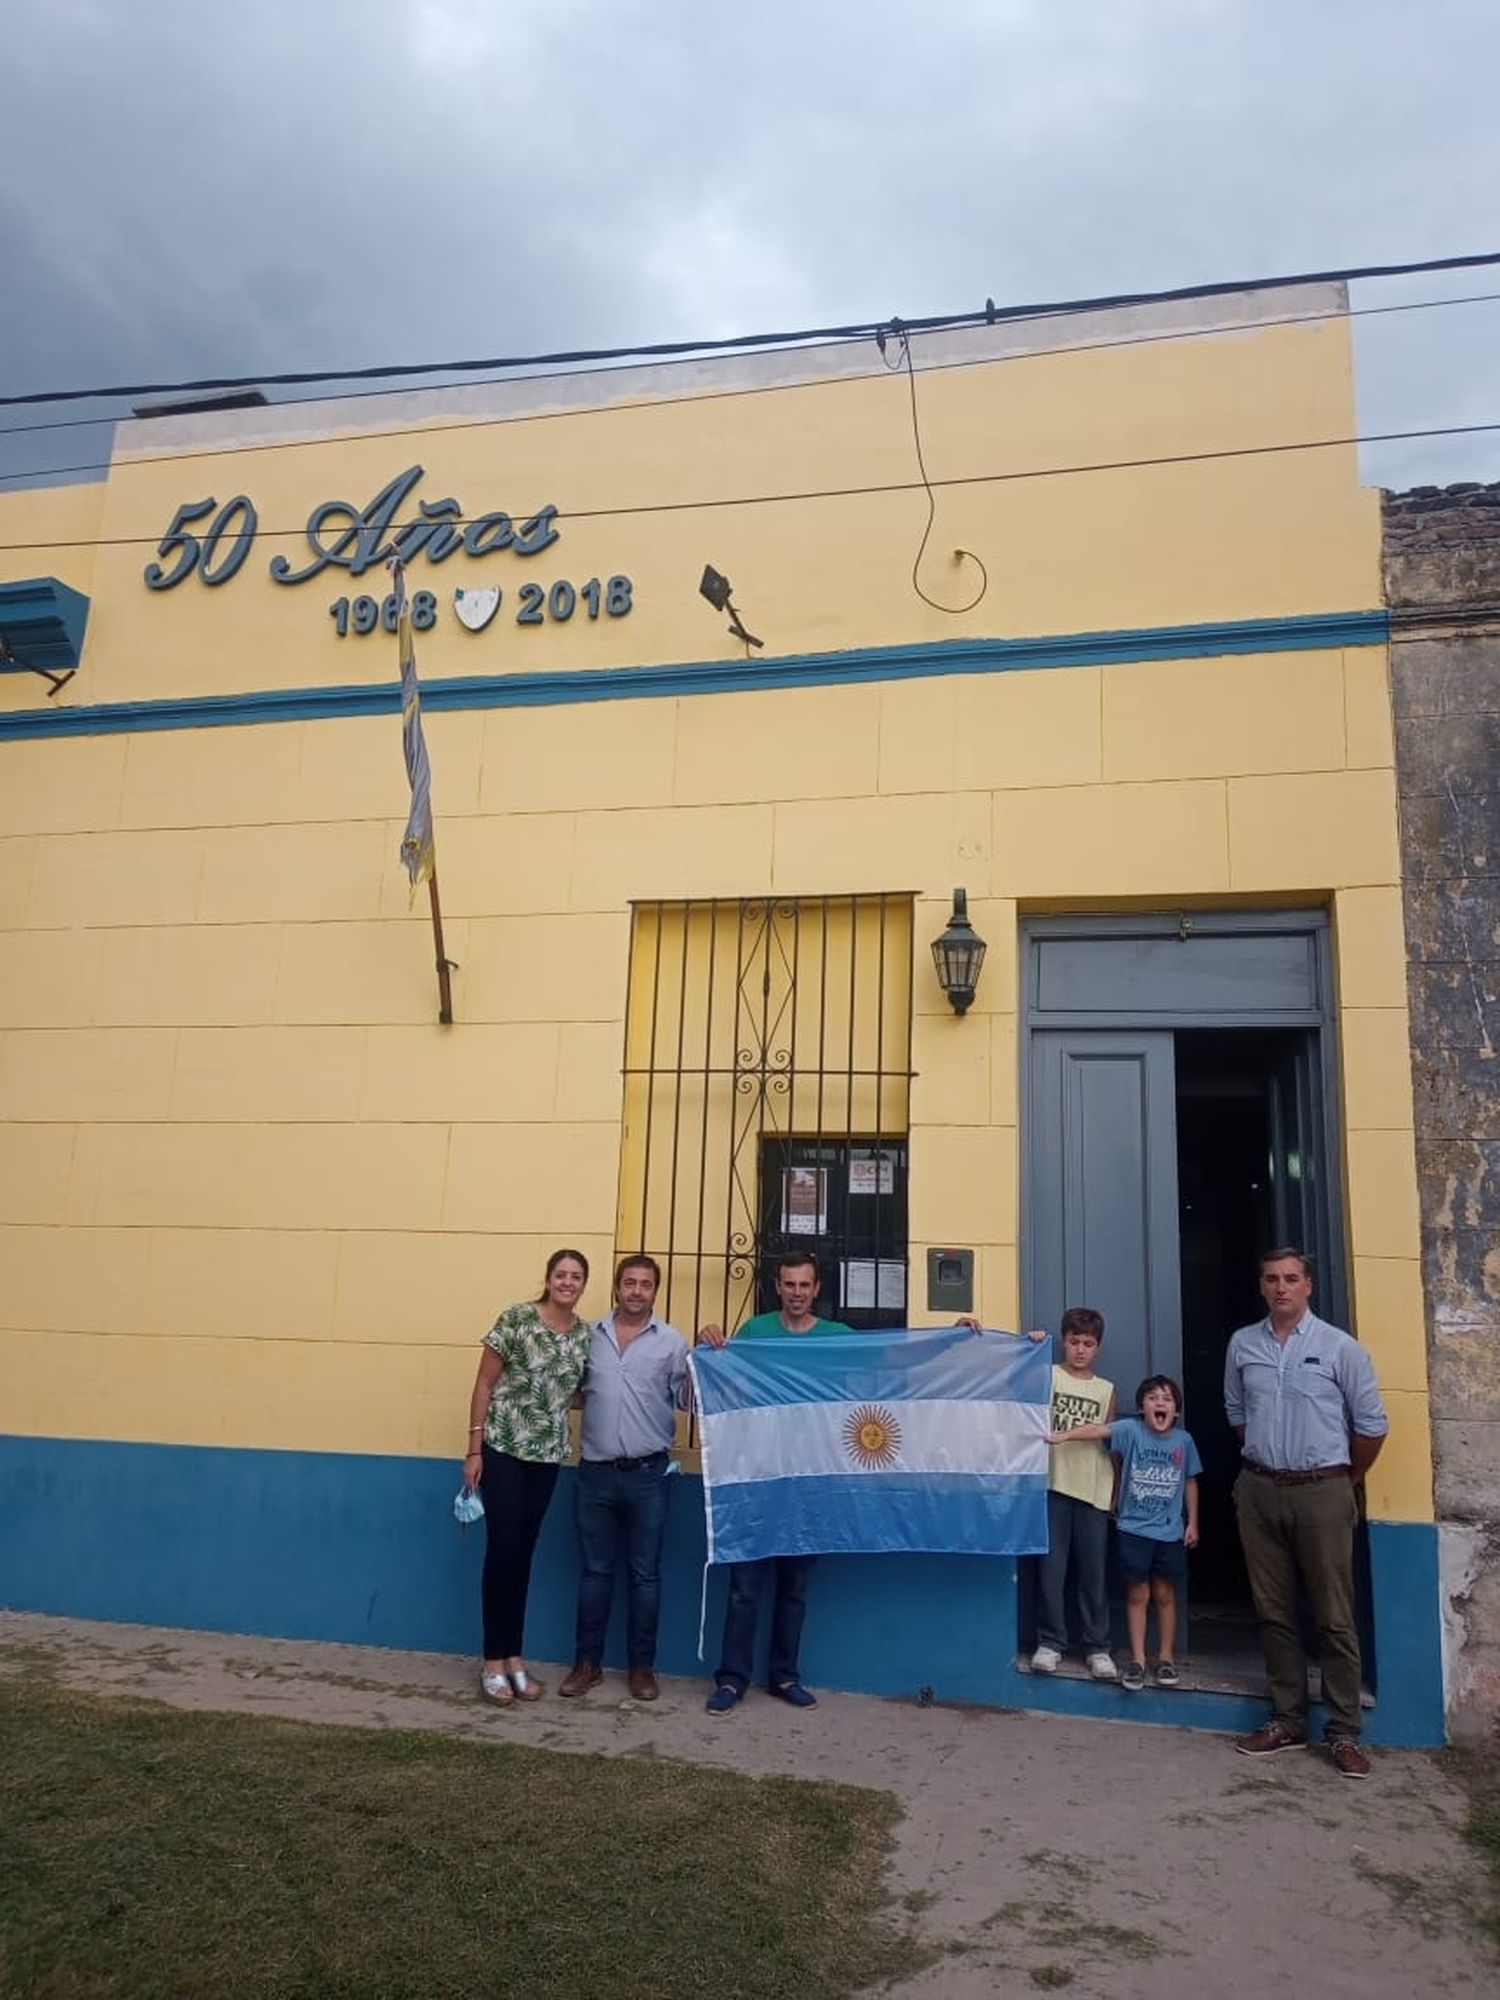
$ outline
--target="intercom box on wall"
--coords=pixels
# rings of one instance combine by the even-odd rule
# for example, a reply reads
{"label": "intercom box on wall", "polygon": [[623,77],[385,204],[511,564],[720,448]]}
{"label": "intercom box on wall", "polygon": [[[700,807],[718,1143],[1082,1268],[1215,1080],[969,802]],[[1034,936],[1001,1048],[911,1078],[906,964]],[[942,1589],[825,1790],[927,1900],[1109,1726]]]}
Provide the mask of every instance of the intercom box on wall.
{"label": "intercom box on wall", "polygon": [[971,1313],[974,1308],[974,1253],[972,1249],[954,1248],[929,1248],[927,1252],[927,1310],[936,1312]]}

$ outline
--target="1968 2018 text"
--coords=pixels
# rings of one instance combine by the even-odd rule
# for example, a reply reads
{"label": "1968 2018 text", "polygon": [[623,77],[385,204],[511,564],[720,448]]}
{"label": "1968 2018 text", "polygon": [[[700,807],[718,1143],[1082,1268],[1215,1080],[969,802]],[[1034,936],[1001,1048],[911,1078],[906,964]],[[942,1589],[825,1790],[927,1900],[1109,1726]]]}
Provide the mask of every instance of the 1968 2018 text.
{"label": "1968 2018 text", "polygon": [[[602,580],[594,576],[578,587],[562,578],[547,586],[529,582],[519,587],[514,623],[521,626],[568,622],[579,610],[591,621],[603,614],[614,619],[628,615],[633,607],[633,586],[631,577],[618,574]],[[328,607],[338,637],[367,635],[378,628],[394,634],[397,624],[397,604],[393,593],[378,601],[373,595],[362,594],[353,598],[339,597]],[[434,593],[420,589],[411,598],[412,627],[416,632],[430,629],[437,621],[438,601]],[[496,589],[493,608],[479,623],[488,624],[504,605],[504,592]],[[470,629],[480,629],[480,624],[464,619]]]}

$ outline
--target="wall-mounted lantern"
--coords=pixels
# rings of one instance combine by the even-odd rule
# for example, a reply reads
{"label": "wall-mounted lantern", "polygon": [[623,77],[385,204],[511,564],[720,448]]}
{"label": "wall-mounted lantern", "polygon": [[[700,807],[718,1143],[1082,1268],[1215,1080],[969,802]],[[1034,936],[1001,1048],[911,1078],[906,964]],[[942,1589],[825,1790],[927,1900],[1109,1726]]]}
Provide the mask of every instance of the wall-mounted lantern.
{"label": "wall-mounted lantern", "polygon": [[968,919],[966,890],[959,888],[954,891],[953,906],[948,926],[931,946],[938,980],[956,1014],[962,1016],[974,999],[987,946],[974,930]]}

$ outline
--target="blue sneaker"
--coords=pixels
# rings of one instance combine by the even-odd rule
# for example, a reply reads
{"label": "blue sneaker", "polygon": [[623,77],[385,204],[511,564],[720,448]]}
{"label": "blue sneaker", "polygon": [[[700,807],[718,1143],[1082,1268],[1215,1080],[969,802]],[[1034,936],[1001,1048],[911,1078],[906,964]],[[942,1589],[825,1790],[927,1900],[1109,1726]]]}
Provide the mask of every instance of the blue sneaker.
{"label": "blue sneaker", "polygon": [[722,1717],[731,1712],[742,1700],[741,1690],[731,1684],[719,1684],[708,1698],[705,1704],[706,1712],[711,1716]]}
{"label": "blue sneaker", "polygon": [[814,1708],[818,1705],[816,1697],[806,1686],[796,1680],[777,1685],[773,1683],[768,1690],[771,1694],[794,1708],[805,1710]]}

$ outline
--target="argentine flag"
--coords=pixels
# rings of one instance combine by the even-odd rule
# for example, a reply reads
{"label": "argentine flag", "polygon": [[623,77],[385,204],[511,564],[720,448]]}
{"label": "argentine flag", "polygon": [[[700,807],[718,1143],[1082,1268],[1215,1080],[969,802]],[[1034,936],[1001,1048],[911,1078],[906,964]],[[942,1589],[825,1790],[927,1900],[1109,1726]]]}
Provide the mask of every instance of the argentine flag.
{"label": "argentine flag", "polygon": [[1051,1347],[1008,1334],[953,1329],[795,1336],[695,1349],[690,1360],[698,1402],[710,1564],[811,1553],[952,1552],[974,1554],[1030,1554],[1046,1550]]}

